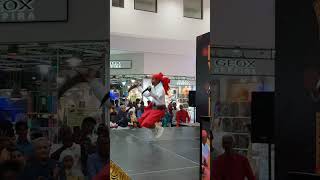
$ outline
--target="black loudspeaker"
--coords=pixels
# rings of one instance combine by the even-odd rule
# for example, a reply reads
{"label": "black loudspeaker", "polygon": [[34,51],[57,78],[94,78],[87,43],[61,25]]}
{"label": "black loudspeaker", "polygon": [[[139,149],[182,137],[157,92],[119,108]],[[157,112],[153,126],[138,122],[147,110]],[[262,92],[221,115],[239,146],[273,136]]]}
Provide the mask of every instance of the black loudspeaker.
{"label": "black loudspeaker", "polygon": [[274,112],[275,108],[274,96],[274,92],[252,92],[251,113],[251,139],[253,143],[273,143],[274,137],[274,120],[275,116]]}
{"label": "black loudspeaker", "polygon": [[188,105],[191,107],[196,107],[196,91],[189,91],[189,95],[188,99],[189,97]]}

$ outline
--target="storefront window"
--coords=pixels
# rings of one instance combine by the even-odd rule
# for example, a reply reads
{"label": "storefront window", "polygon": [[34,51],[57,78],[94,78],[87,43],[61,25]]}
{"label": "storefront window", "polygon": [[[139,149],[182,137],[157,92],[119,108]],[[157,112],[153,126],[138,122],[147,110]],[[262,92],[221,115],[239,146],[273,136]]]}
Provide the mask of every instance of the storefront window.
{"label": "storefront window", "polygon": [[199,19],[202,19],[203,17],[203,0],[183,0],[183,7],[184,17]]}
{"label": "storefront window", "polygon": [[233,136],[235,143],[234,150],[248,158],[252,168],[258,179],[263,179],[264,177],[268,177],[268,144],[252,143],[251,140],[251,96],[252,92],[273,92],[275,88],[274,75],[274,65],[273,52],[270,50],[266,50],[223,48],[213,48],[211,80],[212,108],[211,112],[213,116],[212,128],[214,136],[219,137],[220,138],[214,138],[214,148],[218,151],[223,152],[223,148],[221,146],[221,137],[224,135],[229,135]]}
{"label": "storefront window", "polygon": [[112,5],[113,7],[117,7],[124,8],[124,0],[112,0]]}
{"label": "storefront window", "polygon": [[[9,45],[1,45],[0,50],[1,54],[0,69],[0,117],[1,123],[8,122],[15,128],[17,134],[14,136],[16,147],[9,147],[22,153],[26,161],[27,165],[21,176],[31,179],[36,179],[53,176],[45,173],[49,172],[53,172],[53,169],[48,169],[44,172],[36,172],[32,167],[37,167],[37,159],[31,159],[33,154],[39,156],[31,147],[36,149],[40,143],[49,144],[46,151],[42,151],[41,158],[45,157],[48,164],[62,164],[66,156],[73,158],[73,164],[71,165],[77,172],[76,176],[81,179],[84,177],[93,178],[97,174],[94,172],[90,172],[86,162],[93,162],[91,166],[106,166],[108,162],[96,164],[89,158],[89,154],[96,153],[95,145],[98,143],[103,143],[108,151],[109,143],[109,132],[107,128],[107,120],[104,115],[104,108],[100,108],[101,104],[101,96],[108,91],[108,85],[105,85],[104,75],[107,43],[102,41],[101,42],[61,43],[40,43]],[[59,169],[59,174],[64,174],[67,169]],[[109,154],[107,150],[104,158],[109,159]],[[1,136],[3,131],[3,126],[1,126]],[[55,168],[51,165],[45,168]],[[20,130],[24,132],[22,137]],[[89,152],[87,148],[92,148]]]}
{"label": "storefront window", "polygon": [[156,13],[157,11],[157,0],[134,0],[134,9],[139,10],[145,11],[152,12]]}

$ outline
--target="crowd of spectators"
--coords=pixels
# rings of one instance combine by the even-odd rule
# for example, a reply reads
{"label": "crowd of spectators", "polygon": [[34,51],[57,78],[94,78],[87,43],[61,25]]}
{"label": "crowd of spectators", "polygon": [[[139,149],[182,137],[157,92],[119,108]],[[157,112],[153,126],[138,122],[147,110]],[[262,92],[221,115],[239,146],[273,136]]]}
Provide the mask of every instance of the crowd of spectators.
{"label": "crowd of spectators", "polygon": [[[127,128],[131,127],[132,128],[136,128],[140,126],[138,121],[141,116],[151,103],[150,101],[147,102],[147,106],[145,106],[145,103],[139,99],[135,99],[137,100],[133,102],[129,101],[124,101],[120,102],[117,100],[111,102],[112,105],[110,110],[111,128]],[[171,127],[173,126],[180,127],[181,123],[190,123],[191,118],[187,110],[181,104],[178,111],[177,105],[175,102],[171,102],[166,108],[165,111],[166,111],[165,115],[162,119],[162,127]]]}
{"label": "crowd of spectators", "polygon": [[76,127],[72,128],[67,126],[62,126],[59,130],[58,136],[59,142],[53,143],[46,137],[41,135],[41,133],[34,133],[37,135],[30,135],[27,121],[21,121],[13,124],[9,121],[0,121],[0,180],[20,180],[24,179],[33,180],[93,180],[108,179],[109,173],[109,148],[110,146],[109,131],[105,124],[96,125],[95,119],[88,117],[82,121],[81,127]]}

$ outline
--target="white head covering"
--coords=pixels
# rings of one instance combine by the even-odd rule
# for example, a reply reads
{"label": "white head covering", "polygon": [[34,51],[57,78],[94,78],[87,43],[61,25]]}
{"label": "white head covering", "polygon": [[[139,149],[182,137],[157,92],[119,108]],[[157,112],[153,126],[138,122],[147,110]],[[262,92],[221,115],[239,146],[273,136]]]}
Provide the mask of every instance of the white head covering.
{"label": "white head covering", "polygon": [[69,150],[64,150],[61,154],[59,160],[61,162],[63,162],[64,158],[68,156],[71,156],[74,161],[75,161],[75,157],[73,152]]}

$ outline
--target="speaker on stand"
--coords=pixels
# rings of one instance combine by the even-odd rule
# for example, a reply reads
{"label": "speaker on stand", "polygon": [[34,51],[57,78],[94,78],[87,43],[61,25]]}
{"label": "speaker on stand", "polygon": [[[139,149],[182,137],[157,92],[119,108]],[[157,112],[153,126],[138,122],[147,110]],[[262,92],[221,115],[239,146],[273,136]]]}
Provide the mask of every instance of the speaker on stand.
{"label": "speaker on stand", "polygon": [[196,121],[196,91],[189,91],[188,100],[189,98],[188,103],[189,107],[193,107],[194,109],[194,114],[193,112],[194,116],[194,124]]}
{"label": "speaker on stand", "polygon": [[272,152],[271,147],[274,141],[274,130],[275,112],[274,114],[275,108],[275,97],[274,92],[252,92],[251,111],[251,139],[252,143],[263,143],[268,144],[268,151],[269,179],[271,180],[272,178],[272,160],[271,155],[272,157]]}

